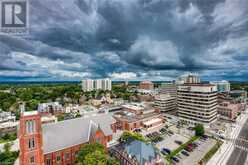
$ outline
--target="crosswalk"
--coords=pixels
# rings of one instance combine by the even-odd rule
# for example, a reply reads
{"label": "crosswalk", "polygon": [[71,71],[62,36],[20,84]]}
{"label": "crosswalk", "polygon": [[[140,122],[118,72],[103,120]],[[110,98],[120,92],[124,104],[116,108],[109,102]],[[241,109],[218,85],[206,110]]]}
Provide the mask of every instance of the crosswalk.
{"label": "crosswalk", "polygon": [[247,143],[248,145],[248,139],[241,137],[234,139],[229,139],[231,142],[236,143],[240,142],[243,143]]}
{"label": "crosswalk", "polygon": [[248,147],[241,146],[237,145],[235,145],[235,147],[242,150],[246,152],[248,152]]}
{"label": "crosswalk", "polygon": [[235,147],[242,150],[246,152],[248,152],[248,139],[241,137],[240,137],[236,139],[230,139],[228,140],[232,142],[230,143],[233,143]]}

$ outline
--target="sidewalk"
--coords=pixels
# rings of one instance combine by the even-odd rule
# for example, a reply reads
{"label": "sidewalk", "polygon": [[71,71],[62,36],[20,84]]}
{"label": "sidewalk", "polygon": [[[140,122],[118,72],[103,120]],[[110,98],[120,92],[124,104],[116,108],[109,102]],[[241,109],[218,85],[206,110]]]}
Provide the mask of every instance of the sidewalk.
{"label": "sidewalk", "polygon": [[248,114],[246,114],[247,110],[246,108],[245,113],[242,114],[240,118],[237,119],[236,126],[233,130],[233,127],[230,135],[230,139],[232,140],[225,140],[221,147],[220,148],[215,154],[209,161],[207,164],[208,165],[225,165],[227,162],[230,156],[234,149],[234,147],[233,140],[231,139],[236,139],[240,132],[245,122],[248,118]]}

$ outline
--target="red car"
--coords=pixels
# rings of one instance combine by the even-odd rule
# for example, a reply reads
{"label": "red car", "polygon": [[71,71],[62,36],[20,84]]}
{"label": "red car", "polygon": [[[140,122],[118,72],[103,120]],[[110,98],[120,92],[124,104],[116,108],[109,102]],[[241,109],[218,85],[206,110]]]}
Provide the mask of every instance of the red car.
{"label": "red car", "polygon": [[190,145],[186,145],[188,146],[185,148],[186,151],[191,152],[193,151],[193,146],[189,144]]}

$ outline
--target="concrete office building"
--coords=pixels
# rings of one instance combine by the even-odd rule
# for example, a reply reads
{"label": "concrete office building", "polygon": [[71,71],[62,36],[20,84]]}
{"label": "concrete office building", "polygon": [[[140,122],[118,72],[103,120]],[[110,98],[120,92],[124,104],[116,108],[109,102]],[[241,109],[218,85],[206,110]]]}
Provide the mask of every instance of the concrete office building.
{"label": "concrete office building", "polygon": [[213,84],[217,86],[218,93],[219,92],[230,92],[230,83],[227,81],[224,80],[220,81],[211,81],[210,84]]}
{"label": "concrete office building", "polygon": [[82,90],[85,91],[101,90],[110,90],[108,91],[112,90],[112,81],[109,79],[98,79],[96,80],[89,79],[85,80],[82,80]]}
{"label": "concrete office building", "polygon": [[153,90],[154,88],[154,84],[150,81],[143,81],[139,83],[139,89],[148,90]]}
{"label": "concrete office building", "polygon": [[177,81],[177,84],[196,84],[201,83],[201,81],[199,75],[195,73],[188,73],[190,74],[186,74],[179,77]]}
{"label": "concrete office building", "polygon": [[177,92],[178,96],[177,101],[178,109],[178,113],[180,120],[193,125],[197,123],[199,123],[207,125],[217,120],[217,108],[218,104],[217,99],[217,89],[216,85],[208,84],[185,84],[178,86]]}
{"label": "concrete office building", "polygon": [[156,95],[154,101],[154,108],[158,109],[163,113],[174,111],[178,110],[177,109],[177,107],[176,98],[171,96],[168,94],[158,94],[160,95]]}
{"label": "concrete office building", "polygon": [[162,83],[160,87],[159,88],[159,93],[162,94],[168,94],[172,97],[175,97],[176,99],[177,95],[177,87],[175,83]]}

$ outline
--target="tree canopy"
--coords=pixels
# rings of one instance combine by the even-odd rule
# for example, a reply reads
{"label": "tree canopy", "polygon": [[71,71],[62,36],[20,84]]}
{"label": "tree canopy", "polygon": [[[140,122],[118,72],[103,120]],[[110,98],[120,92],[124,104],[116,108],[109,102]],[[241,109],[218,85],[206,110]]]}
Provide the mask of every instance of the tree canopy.
{"label": "tree canopy", "polygon": [[83,146],[80,150],[78,154],[77,161],[77,165],[119,165],[119,162],[114,158],[113,158],[106,154],[104,147],[104,146],[98,143],[94,143],[92,144],[88,144]]}
{"label": "tree canopy", "polygon": [[144,141],[145,143],[146,140],[141,134],[128,131],[124,131],[120,138],[120,140],[125,142],[126,141],[131,140],[135,140]]}
{"label": "tree canopy", "polygon": [[200,136],[204,135],[205,130],[204,132],[204,126],[201,124],[197,124],[194,129],[195,130],[195,134],[196,136]]}
{"label": "tree canopy", "polygon": [[10,151],[11,145],[10,143],[6,143],[3,148],[4,150],[5,151],[0,151],[0,162],[3,164],[14,164],[14,163],[17,158],[19,154],[19,152],[17,151]]}

